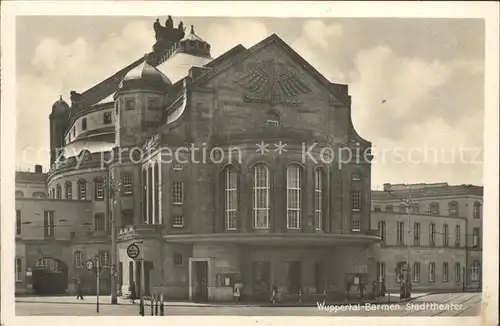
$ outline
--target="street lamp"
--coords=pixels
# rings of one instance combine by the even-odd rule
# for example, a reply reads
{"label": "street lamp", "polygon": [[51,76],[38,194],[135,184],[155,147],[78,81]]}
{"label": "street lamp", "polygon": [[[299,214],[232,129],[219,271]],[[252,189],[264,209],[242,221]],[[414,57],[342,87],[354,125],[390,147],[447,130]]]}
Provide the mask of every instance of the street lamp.
{"label": "street lamp", "polygon": [[117,284],[116,280],[117,276],[116,266],[117,260],[116,229],[115,221],[114,214],[111,213],[111,202],[114,197],[114,193],[117,187],[120,188],[120,183],[116,184],[111,176],[109,176],[106,182],[107,191],[106,210],[108,217],[110,221],[111,235],[111,304],[118,304],[117,295]]}

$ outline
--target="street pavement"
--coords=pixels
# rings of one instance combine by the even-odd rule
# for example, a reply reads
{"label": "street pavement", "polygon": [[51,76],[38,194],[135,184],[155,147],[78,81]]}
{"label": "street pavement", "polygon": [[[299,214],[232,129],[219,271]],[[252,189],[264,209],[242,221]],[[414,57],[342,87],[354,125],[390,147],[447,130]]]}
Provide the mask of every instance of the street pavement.
{"label": "street pavement", "polygon": [[[201,315],[266,316],[382,316],[409,316],[413,317],[422,316],[476,316],[480,314],[481,298],[481,293],[442,293],[423,295],[415,294],[411,301],[395,303],[350,305],[342,304],[319,306],[266,306],[227,304],[201,304],[185,302],[168,302],[165,308],[165,315],[178,316]],[[139,316],[139,303],[132,304],[128,301],[119,301],[119,305],[111,305],[108,297],[101,297],[100,313],[96,312],[95,297],[88,297],[84,300],[77,301],[72,297],[60,297],[50,298],[51,302],[46,302],[48,298],[40,297],[16,298],[16,316]],[[151,307],[146,307],[146,315],[151,315]]]}

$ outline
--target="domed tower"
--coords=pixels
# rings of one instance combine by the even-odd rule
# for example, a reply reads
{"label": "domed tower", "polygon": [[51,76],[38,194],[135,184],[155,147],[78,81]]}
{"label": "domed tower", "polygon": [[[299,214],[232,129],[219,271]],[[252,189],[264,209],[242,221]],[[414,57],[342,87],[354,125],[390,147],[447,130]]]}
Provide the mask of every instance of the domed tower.
{"label": "domed tower", "polygon": [[49,115],[50,127],[50,164],[52,165],[56,160],[60,152],[65,146],[64,141],[64,135],[69,122],[70,114],[70,107],[62,98],[60,95],[60,99],[53,104],[51,114]]}
{"label": "domed tower", "polygon": [[157,66],[158,69],[171,79],[170,80],[174,83],[188,75],[189,71],[192,67],[202,67],[209,62],[212,61],[211,52],[210,53],[211,47],[209,43],[205,41],[195,33],[193,24],[191,27],[189,34],[178,42],[174,44],[168,54],[168,58],[164,62]]}
{"label": "domed tower", "polygon": [[146,56],[144,62],[129,72],[122,80],[114,97],[115,101],[115,144],[119,147],[125,147],[141,145],[149,135],[157,130],[158,125],[165,102],[166,94],[169,88],[172,84],[168,77],[147,62]]}

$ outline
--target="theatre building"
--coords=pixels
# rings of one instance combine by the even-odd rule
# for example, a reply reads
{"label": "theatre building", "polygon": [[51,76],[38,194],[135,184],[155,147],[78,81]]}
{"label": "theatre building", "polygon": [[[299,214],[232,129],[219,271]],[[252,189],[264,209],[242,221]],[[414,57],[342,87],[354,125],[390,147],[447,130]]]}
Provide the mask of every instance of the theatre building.
{"label": "theatre building", "polygon": [[[343,293],[346,279],[370,283],[376,279],[377,263],[374,253],[380,239],[371,222],[371,158],[360,157],[342,165],[332,158],[339,148],[351,148],[355,153],[369,152],[371,145],[354,130],[351,118],[351,100],[347,85],[331,83],[274,33],[249,49],[238,45],[216,58],[212,58],[209,43],[198,36],[192,26],[184,33],[167,22],[165,27],[155,23],[156,40],[153,51],[82,93],[72,92],[70,105],[61,99],[54,104],[50,120],[52,158],[47,178],[47,211],[53,210],[56,217],[43,220],[43,212],[39,213],[40,223],[51,227],[51,237],[41,237],[31,250],[36,252],[26,256],[26,266],[34,266],[39,259],[54,258],[66,267],[69,280],[78,275],[92,278],[83,263],[99,254],[104,262],[104,279],[116,276],[120,295],[128,295],[132,281],[150,295],[161,293],[168,299],[195,299],[203,301],[231,301],[234,283],[241,282],[243,300],[268,300],[273,286],[278,287],[284,298],[311,297],[330,291]],[[127,247],[136,242],[144,263],[127,255]],[[116,232],[116,264],[112,259],[111,232]]]}

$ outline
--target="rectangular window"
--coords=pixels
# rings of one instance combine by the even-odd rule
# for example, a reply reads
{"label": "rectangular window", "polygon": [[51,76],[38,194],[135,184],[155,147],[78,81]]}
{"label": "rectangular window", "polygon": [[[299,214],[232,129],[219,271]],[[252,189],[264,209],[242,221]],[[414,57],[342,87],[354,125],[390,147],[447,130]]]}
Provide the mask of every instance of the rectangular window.
{"label": "rectangular window", "polygon": [[172,200],[173,204],[175,204],[179,205],[183,204],[183,183],[181,182],[173,182],[172,187]]}
{"label": "rectangular window", "polygon": [[100,251],[99,254],[100,265],[103,267],[109,267],[109,253],[106,251]]}
{"label": "rectangular window", "polygon": [[473,228],[472,239],[472,244],[473,248],[479,248],[480,246],[480,229],[478,228]]}
{"label": "rectangular window", "polygon": [[443,270],[442,281],[444,282],[448,282],[448,276],[449,272],[448,268],[448,264],[449,263],[445,262],[443,264]]}
{"label": "rectangular window", "polygon": [[97,232],[103,232],[105,231],[105,227],[106,225],[104,213],[96,213],[94,216],[94,231]]}
{"label": "rectangular window", "polygon": [[177,228],[181,228],[184,227],[184,221],[183,216],[174,216],[172,222],[172,226]]}
{"label": "rectangular window", "polygon": [[414,245],[420,245],[420,223],[414,223]]}
{"label": "rectangular window", "polygon": [[76,132],[75,127],[73,127],[72,132],[74,138],[76,134]]}
{"label": "rectangular window", "polygon": [[87,118],[83,118],[82,121],[81,125],[82,129],[82,131],[88,130],[87,129]]}
{"label": "rectangular window", "polygon": [[352,221],[352,231],[360,231],[360,221]]}
{"label": "rectangular window", "polygon": [[16,210],[16,235],[21,235],[22,231],[22,221],[21,210]]}
{"label": "rectangular window", "polygon": [[433,283],[435,280],[435,263],[433,262],[432,261],[429,265],[429,282]]}
{"label": "rectangular window", "polygon": [[361,196],[360,191],[356,190],[352,190],[351,193],[351,203],[352,211],[360,211],[361,209]]}
{"label": "rectangular window", "polygon": [[112,113],[110,112],[104,112],[103,115],[103,123],[106,124],[111,124],[112,122]]}
{"label": "rectangular window", "polygon": [[420,263],[416,262],[413,266],[413,282],[418,283],[420,282]]}
{"label": "rectangular window", "polygon": [[436,228],[434,223],[431,223],[429,229],[429,242],[430,246],[435,246],[435,242]]}
{"label": "rectangular window", "polygon": [[102,180],[97,180],[99,181],[95,181],[95,200],[103,200],[104,198],[104,184]]}
{"label": "rectangular window", "polygon": [[45,237],[50,237],[50,238],[54,237],[54,211],[44,211],[44,233]]}
{"label": "rectangular window", "polygon": [[125,99],[125,110],[134,110],[135,108],[135,102],[134,98],[127,98],[129,99]]}
{"label": "rectangular window", "polygon": [[461,242],[461,229],[460,225],[456,225],[455,234],[455,246],[458,247],[460,246]]}
{"label": "rectangular window", "polygon": [[175,252],[173,256],[173,262],[175,266],[178,266],[183,265],[183,257],[182,253],[176,252]]}
{"label": "rectangular window", "polygon": [[83,180],[78,182],[79,196],[79,200],[86,200],[86,182]]}
{"label": "rectangular window", "polygon": [[129,196],[133,194],[132,178],[132,174],[130,173],[121,173],[122,195]]}
{"label": "rectangular window", "polygon": [[397,222],[397,244],[402,245],[400,244],[404,244],[404,222]]}
{"label": "rectangular window", "polygon": [[22,258],[15,258],[15,281],[18,282],[22,282],[23,271],[22,264]]}
{"label": "rectangular window", "polygon": [[446,224],[444,224],[443,227],[443,246],[448,247],[449,233],[448,229],[448,225]]}
{"label": "rectangular window", "polygon": [[460,282],[461,278],[461,268],[460,263],[456,263],[455,266],[455,282]]}
{"label": "rectangular window", "polygon": [[379,221],[378,225],[379,233],[379,234],[381,238],[381,242],[384,246],[385,245],[386,233],[386,221]]}
{"label": "rectangular window", "polygon": [[150,97],[152,98],[148,98],[148,109],[151,110],[160,110],[160,103],[159,99],[155,97]]}

